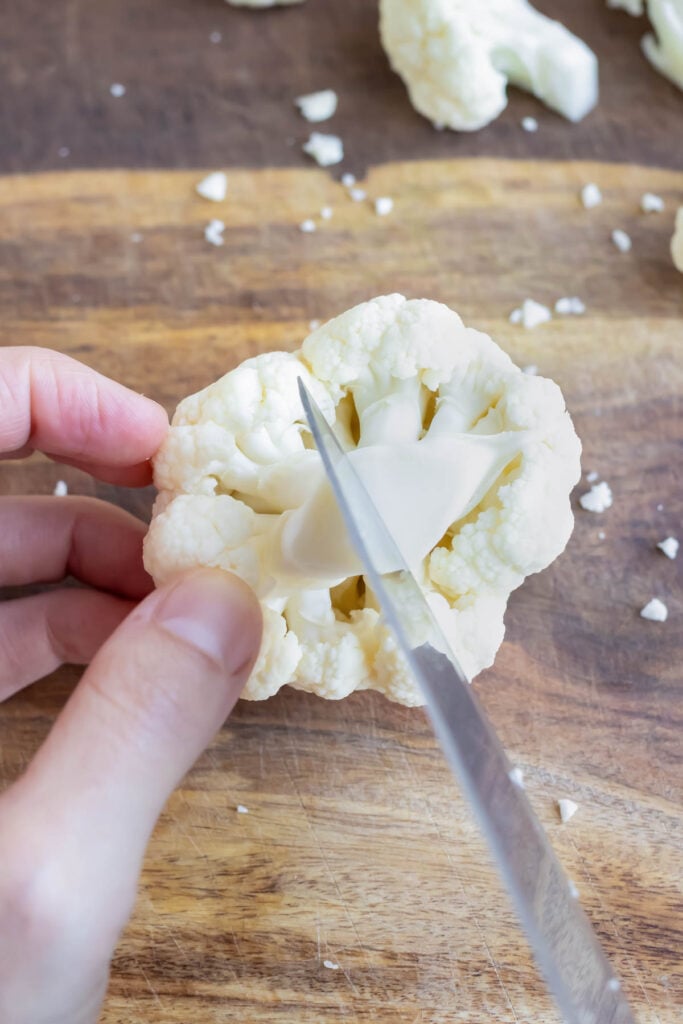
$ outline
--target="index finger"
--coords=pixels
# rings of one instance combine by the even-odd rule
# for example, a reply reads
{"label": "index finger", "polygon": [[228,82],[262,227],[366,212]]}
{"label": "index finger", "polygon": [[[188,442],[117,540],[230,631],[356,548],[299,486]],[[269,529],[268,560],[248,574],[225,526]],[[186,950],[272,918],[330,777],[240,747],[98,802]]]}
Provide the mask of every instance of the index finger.
{"label": "index finger", "polygon": [[97,476],[107,478],[113,469],[118,482],[136,484],[147,481],[139,468],[155,454],[168,429],[168,420],[164,409],[153,401],[130,390],[65,355],[48,350],[31,347],[10,347],[0,351],[0,455],[13,456],[28,454],[37,448],[54,458],[75,464]]}

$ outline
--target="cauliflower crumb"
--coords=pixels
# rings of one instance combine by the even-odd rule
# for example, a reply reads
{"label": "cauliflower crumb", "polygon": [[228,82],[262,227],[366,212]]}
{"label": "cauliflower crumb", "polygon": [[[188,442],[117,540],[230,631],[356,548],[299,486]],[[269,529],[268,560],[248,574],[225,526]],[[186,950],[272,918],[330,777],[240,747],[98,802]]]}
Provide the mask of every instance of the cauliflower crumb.
{"label": "cauliflower crumb", "polygon": [[71,149],[67,146],[63,146],[58,149],[58,156],[61,158],[66,158],[70,155]]}
{"label": "cauliflower crumb", "polygon": [[527,329],[532,329],[552,319],[552,314],[549,308],[539,303],[532,299],[526,298],[520,308],[513,310],[509,317],[510,324],[520,324]]}
{"label": "cauliflower crumb", "polygon": [[332,207],[328,206],[323,206],[320,211],[320,215],[321,219],[328,221],[328,220],[332,219],[333,211]]}
{"label": "cauliflower crumb", "polygon": [[632,242],[630,237],[626,232],[621,229],[614,229],[611,236],[613,243],[618,250],[622,253],[626,253],[630,251],[632,247]]}
{"label": "cauliflower crumb", "polygon": [[342,139],[335,135],[312,132],[308,140],[303,146],[303,151],[310,156],[323,168],[342,162],[344,155]]}
{"label": "cauliflower crumb", "polygon": [[113,83],[110,87],[110,94],[115,98],[120,98],[124,96],[126,92],[126,88],[123,84],[119,83]]}
{"label": "cauliflower crumb", "polygon": [[579,503],[584,510],[596,513],[603,513],[613,505],[613,497],[612,492],[608,484],[605,481],[592,485],[590,491],[580,496]]}
{"label": "cauliflower crumb", "polygon": [[534,133],[538,131],[539,125],[537,119],[531,116],[524,116],[521,121],[521,126],[523,130],[530,133]]}
{"label": "cauliflower crumb", "polygon": [[215,246],[222,246],[224,243],[223,233],[225,229],[225,223],[217,219],[212,219],[204,230],[204,236],[206,241]]}
{"label": "cauliflower crumb", "polygon": [[658,549],[662,551],[668,559],[675,560],[677,556],[679,548],[679,541],[671,535],[657,544]]}
{"label": "cauliflower crumb", "polygon": [[249,813],[248,809],[245,805],[238,804],[236,808],[236,812],[239,814],[245,814]]}
{"label": "cauliflower crumb", "polygon": [[63,480],[58,480],[55,485],[53,492],[53,496],[62,497],[68,495],[68,487],[67,483]]}
{"label": "cauliflower crumb", "polygon": [[525,789],[524,774],[522,769],[516,766],[508,771],[508,776],[515,786],[521,789]]}
{"label": "cauliflower crumb", "polygon": [[597,536],[600,541],[602,541],[606,539],[606,533],[603,531],[599,531]]}
{"label": "cauliflower crumb", "polygon": [[345,172],[341,178],[341,183],[344,187],[349,188],[353,187],[356,183],[357,180],[355,175],[349,172]]}
{"label": "cauliflower crumb", "polygon": [[385,216],[391,213],[395,204],[391,197],[384,196],[376,199],[375,202],[375,211],[378,216]]}
{"label": "cauliflower crumb", "polygon": [[339,970],[339,964],[331,960],[327,959],[323,961],[323,966],[327,969],[335,971]]}
{"label": "cauliflower crumb", "polygon": [[338,104],[337,94],[332,88],[297,97],[294,102],[305,119],[312,123],[318,123],[329,119],[335,114]]}
{"label": "cauliflower crumb", "polygon": [[301,232],[306,233],[312,233],[316,231],[316,226],[315,222],[311,219],[307,219],[300,223],[299,228]]}
{"label": "cauliflower crumb", "polygon": [[665,207],[664,200],[659,196],[649,192],[647,192],[642,195],[640,203],[641,209],[644,213],[657,212],[662,212]]}
{"label": "cauliflower crumb", "polygon": [[591,471],[586,474],[586,481],[591,484],[597,482],[599,478],[599,475],[597,471]]}
{"label": "cauliflower crumb", "polygon": [[560,798],[557,802],[559,812],[562,823],[567,823],[575,814],[578,810],[578,804],[572,800],[567,798]]}
{"label": "cauliflower crumb", "polygon": [[600,188],[594,183],[588,183],[581,188],[581,200],[585,209],[591,209],[601,204],[603,200],[603,197]]}
{"label": "cauliflower crumb", "polygon": [[586,311],[586,305],[578,296],[571,297],[563,297],[557,300],[555,304],[555,312],[561,315],[583,315]]}
{"label": "cauliflower crumb", "polygon": [[222,33],[218,31],[212,31],[210,34],[209,39],[212,44],[219,44],[222,40]]}
{"label": "cauliflower crumb", "polygon": [[201,197],[213,202],[221,202],[225,199],[227,192],[227,175],[223,172],[216,171],[211,173],[201,180],[196,186],[196,191]]}
{"label": "cauliflower crumb", "polygon": [[316,330],[321,325],[321,321],[318,319],[311,319],[309,322],[309,331],[312,332]]}
{"label": "cauliflower crumb", "polygon": [[358,188],[354,187],[349,190],[349,196],[353,202],[363,202],[367,198],[367,194],[365,190]]}
{"label": "cauliflower crumb", "polygon": [[665,622],[668,617],[668,608],[659,598],[653,598],[640,610],[640,616],[647,620],[655,622]]}
{"label": "cauliflower crumb", "polygon": [[611,977],[607,983],[607,987],[609,991],[616,992],[620,991],[621,987],[621,983],[617,977]]}

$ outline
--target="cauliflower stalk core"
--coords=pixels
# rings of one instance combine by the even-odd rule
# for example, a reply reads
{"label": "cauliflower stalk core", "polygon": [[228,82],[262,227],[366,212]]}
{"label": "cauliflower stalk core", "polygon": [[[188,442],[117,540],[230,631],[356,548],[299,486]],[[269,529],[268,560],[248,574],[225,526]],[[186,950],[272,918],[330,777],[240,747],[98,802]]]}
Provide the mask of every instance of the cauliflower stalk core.
{"label": "cauliflower stalk core", "polygon": [[529,91],[571,121],[579,121],[595,106],[598,96],[598,60],[587,45],[558,23],[541,14],[524,0],[380,0],[380,28],[383,44],[394,70],[404,79],[415,108],[439,127],[446,126],[458,130],[477,130],[494,120],[507,105],[507,82]]}
{"label": "cauliflower stalk core", "polygon": [[[458,315],[439,303],[391,295],[365,302],[312,332],[297,353],[272,352],[251,358],[211,386],[180,403],[166,440],[154,462],[159,494],[145,548],[145,564],[159,585],[180,571],[200,565],[235,571],[254,587],[262,602],[265,629],[262,649],[244,697],[263,700],[286,684],[336,699],[358,689],[375,688],[401,704],[418,704],[420,699],[348,538],[299,402],[297,377],[304,381],[349,452],[349,458],[390,529],[469,678],[492,663],[504,634],[503,618],[508,595],[529,573],[541,570],[564,549],[574,524],[567,496],[580,475],[580,447],[560,391],[552,381],[523,374],[488,336],[464,326]],[[380,553],[381,569],[388,573],[399,567]]]}

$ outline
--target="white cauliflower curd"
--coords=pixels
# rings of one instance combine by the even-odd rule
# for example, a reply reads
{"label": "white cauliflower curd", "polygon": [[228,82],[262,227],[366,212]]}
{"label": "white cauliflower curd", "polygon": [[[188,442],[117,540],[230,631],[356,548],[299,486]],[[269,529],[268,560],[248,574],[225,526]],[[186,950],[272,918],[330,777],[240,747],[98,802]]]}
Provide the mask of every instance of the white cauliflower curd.
{"label": "white cauliflower curd", "polygon": [[608,6],[615,8],[622,8],[632,15],[637,16],[643,15],[646,9],[654,30],[643,37],[641,42],[642,50],[655,69],[683,90],[683,0],[608,0]]}
{"label": "white cauliflower curd", "polygon": [[506,89],[508,82],[527,90],[572,121],[579,121],[595,106],[598,96],[598,63],[591,49],[562,25],[544,16],[524,0],[380,0],[380,28],[383,45],[394,70],[404,79],[414,107],[437,126],[468,131],[478,130],[496,118],[507,105]]}
{"label": "white cauliflower curd", "polygon": [[525,375],[487,335],[464,326],[458,315],[440,303],[389,295],[361,304],[313,331],[297,353],[271,352],[248,360],[207,388],[181,402],[154,466],[159,493],[145,547],[145,565],[159,585],[191,566],[219,567],[238,573],[258,592],[264,612],[263,647],[244,696],[263,700],[287,684],[333,699],[371,687],[408,706],[420,703],[419,694],[386,626],[347,535],[305,420],[296,382],[300,376],[349,450],[352,462],[396,539],[469,678],[491,664],[502,641],[507,598],[528,574],[542,570],[565,548],[573,526],[568,494],[580,477],[580,445],[557,384],[541,377]]}

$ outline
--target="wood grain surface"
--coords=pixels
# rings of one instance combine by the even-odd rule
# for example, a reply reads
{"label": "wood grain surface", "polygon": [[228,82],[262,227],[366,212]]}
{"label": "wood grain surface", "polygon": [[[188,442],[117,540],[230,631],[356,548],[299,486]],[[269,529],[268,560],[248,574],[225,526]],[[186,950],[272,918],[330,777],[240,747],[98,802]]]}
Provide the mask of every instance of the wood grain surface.
{"label": "wood grain surface", "polygon": [[[258,351],[299,345],[312,318],[327,318],[358,301],[392,290],[444,300],[491,334],[523,365],[533,363],[561,384],[585,447],[584,469],[598,471],[614,488],[614,507],[601,517],[578,510],[575,533],[563,558],[512,596],[507,637],[495,666],[474,684],[514,761],[524,769],[531,798],[629,992],[640,1024],[677,1024],[683,1009],[681,702],[682,623],[681,562],[668,562],[654,545],[669,533],[681,534],[682,281],[667,255],[674,206],[683,200],[683,173],[603,165],[466,160],[393,164],[372,170],[364,185],[370,196],[393,195],[395,212],[379,219],[369,203],[351,203],[340,186],[318,170],[232,172],[228,200],[216,208],[193,195],[197,174],[125,172],[57,174],[0,179],[0,344],[49,345],[72,355],[173,407],[177,400]],[[287,690],[264,704],[242,704],[170,802],[150,844],[136,912],[115,959],[104,1024],[343,1024],[553,1024],[556,1020],[476,832],[423,717],[367,691],[336,704]],[[0,720],[0,780],[6,784],[24,768],[78,676],[68,668],[3,705]],[[37,457],[0,469],[3,493],[49,492],[62,476],[74,492],[100,495],[146,515],[150,493],[118,491]],[[528,295],[546,303],[574,293],[586,300],[588,313],[527,331],[508,324],[508,312]],[[654,594],[668,602],[667,624],[645,623],[637,611]],[[603,188],[605,204],[587,213],[578,202],[579,187],[590,179]],[[226,222],[224,248],[207,245],[202,228],[216,214]],[[665,197],[665,213],[645,216],[637,205],[645,188]],[[554,801],[564,795],[581,805],[571,824],[560,826]],[[334,217],[309,236],[297,225],[327,204]],[[632,253],[617,253],[609,236],[618,225],[633,237]]]}
{"label": "wood grain surface", "polygon": [[[321,88],[334,87],[341,97],[338,115],[324,127],[344,137],[348,169],[363,174],[367,166],[393,160],[484,156],[622,161],[676,168],[683,167],[683,95],[650,67],[640,52],[640,39],[648,29],[647,18],[633,19],[622,11],[608,10],[604,0],[536,0],[538,9],[561,20],[592,47],[600,59],[601,103],[581,124],[573,126],[525,93],[511,89],[509,109],[494,124],[477,133],[438,133],[412,109],[402,82],[391,71],[378,39],[377,0],[311,0],[289,8],[260,11],[232,8],[222,0],[23,0],[1,10],[3,45],[0,57],[0,169],[2,173],[78,167],[306,166],[300,147],[311,129],[294,109],[292,97]],[[531,137],[520,129],[520,118],[528,113],[538,117],[541,131]],[[112,82],[126,85],[126,96],[116,99],[109,92]],[[220,42],[209,40],[218,31]]]}

